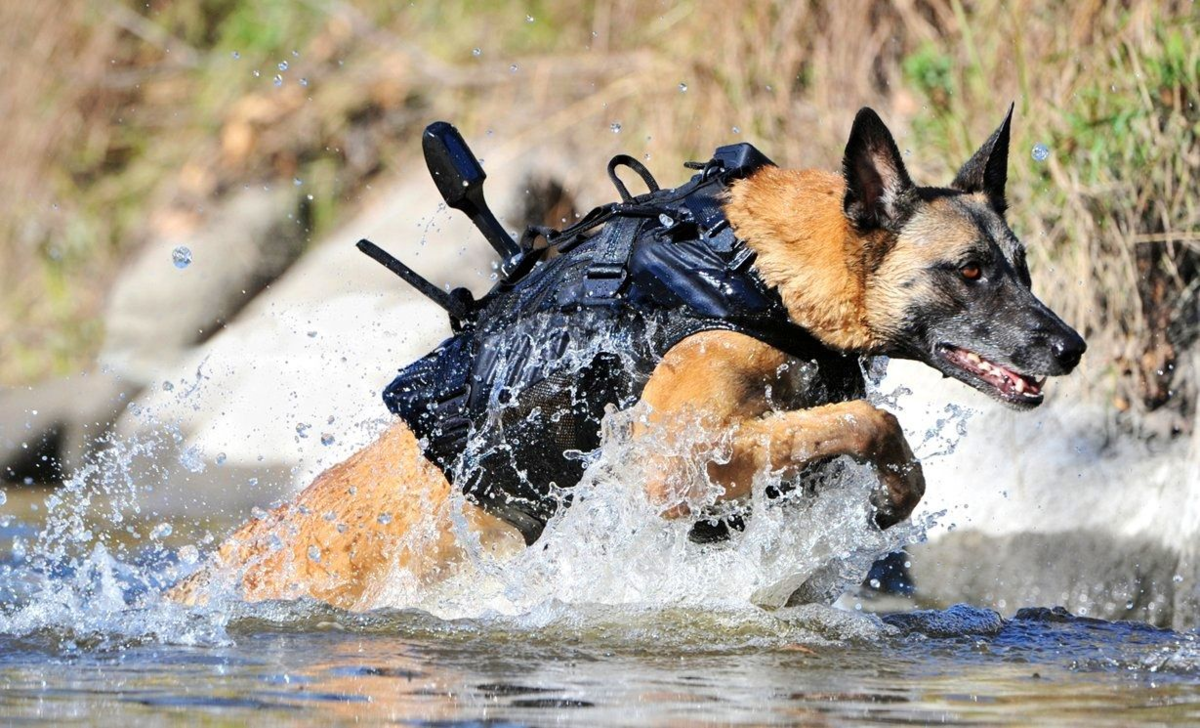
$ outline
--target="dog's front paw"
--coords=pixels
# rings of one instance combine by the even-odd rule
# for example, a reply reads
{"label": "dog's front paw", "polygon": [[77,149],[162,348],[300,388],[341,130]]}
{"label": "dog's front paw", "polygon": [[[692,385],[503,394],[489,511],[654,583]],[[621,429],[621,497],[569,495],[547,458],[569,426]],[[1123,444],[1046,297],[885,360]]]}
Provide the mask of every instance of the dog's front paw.
{"label": "dog's front paw", "polygon": [[872,493],[871,502],[875,508],[874,521],[882,529],[886,529],[908,518],[924,494],[925,482],[921,463],[909,453],[910,458],[906,462],[876,463],[881,485]]}

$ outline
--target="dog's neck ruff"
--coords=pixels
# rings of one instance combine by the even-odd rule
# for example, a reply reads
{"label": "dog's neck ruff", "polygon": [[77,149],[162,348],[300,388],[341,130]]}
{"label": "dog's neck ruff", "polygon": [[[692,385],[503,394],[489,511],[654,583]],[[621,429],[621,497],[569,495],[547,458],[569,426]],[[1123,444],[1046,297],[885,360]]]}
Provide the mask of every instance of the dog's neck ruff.
{"label": "dog's neck ruff", "polygon": [[735,234],[723,210],[731,184],[753,171],[774,166],[748,144],[720,148],[712,161],[682,187],[645,194],[599,208],[564,232],[540,231],[560,253],[499,284],[473,306],[456,334],[428,356],[405,368],[384,393],[385,404],[412,427],[427,457],[478,504],[517,527],[531,544],[582,476],[588,453],[600,445],[600,422],[608,405],[624,408],[636,403],[655,366],[675,344],[701,331],[728,330],[746,334],[798,358],[822,363],[833,391],[852,395],[862,389],[857,360],[834,352],[791,319],[785,297],[756,272],[756,255],[767,254],[767,272],[775,269],[772,249],[747,247]]}
{"label": "dog's neck ruff", "polygon": [[833,349],[848,352],[870,352],[880,344],[867,322],[864,302],[866,262],[863,249],[873,241],[854,232],[841,209],[845,186],[840,175],[812,170],[798,171],[766,167],[733,184],[725,211],[734,231],[756,255],[755,269],[765,282],[779,292],[790,319]]}

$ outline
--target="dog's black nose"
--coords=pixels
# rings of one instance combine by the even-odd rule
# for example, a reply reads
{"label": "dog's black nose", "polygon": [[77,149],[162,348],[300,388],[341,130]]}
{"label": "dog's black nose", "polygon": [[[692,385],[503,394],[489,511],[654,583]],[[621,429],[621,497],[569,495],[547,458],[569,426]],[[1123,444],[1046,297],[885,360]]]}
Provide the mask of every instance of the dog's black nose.
{"label": "dog's black nose", "polygon": [[1087,348],[1086,342],[1079,334],[1069,329],[1052,342],[1051,347],[1055,360],[1066,374],[1077,366]]}

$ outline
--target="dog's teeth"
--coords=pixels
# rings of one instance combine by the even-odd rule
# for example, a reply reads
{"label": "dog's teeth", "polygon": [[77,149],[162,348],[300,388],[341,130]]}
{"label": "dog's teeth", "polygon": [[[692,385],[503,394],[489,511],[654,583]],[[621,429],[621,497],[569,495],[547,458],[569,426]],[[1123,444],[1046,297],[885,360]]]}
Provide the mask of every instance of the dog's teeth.
{"label": "dog's teeth", "polygon": [[1015,383],[1015,388],[1019,393],[1024,394],[1027,387],[1026,383],[1024,379],[1018,378]]}
{"label": "dog's teeth", "polygon": [[980,364],[982,360],[980,356],[972,352],[967,354],[966,359],[970,362],[974,364]]}

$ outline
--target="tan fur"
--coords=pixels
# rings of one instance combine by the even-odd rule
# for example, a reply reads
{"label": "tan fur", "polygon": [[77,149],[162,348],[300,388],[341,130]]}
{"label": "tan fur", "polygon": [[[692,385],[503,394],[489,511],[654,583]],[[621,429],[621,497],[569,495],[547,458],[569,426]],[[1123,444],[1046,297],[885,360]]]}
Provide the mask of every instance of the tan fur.
{"label": "tan fur", "polygon": [[982,194],[953,199],[936,199],[920,208],[893,245],[890,253],[872,273],[864,300],[871,327],[882,338],[889,338],[901,324],[904,313],[913,302],[935,300],[936,292],[931,288],[934,279],[921,273],[932,267],[945,263],[962,264],[971,249],[978,246],[979,230],[963,206],[972,204],[983,207],[989,204]]}
{"label": "tan fur", "polygon": [[865,300],[868,259],[866,252],[878,241],[855,234],[841,210],[845,187],[842,176],[817,170],[793,171],[768,166],[734,185],[725,211],[735,231],[757,254],[755,267],[766,282],[777,287],[792,320],[808,329],[826,345],[845,351],[870,351],[880,343],[869,325]]}
{"label": "tan fur", "polygon": [[[647,490],[669,517],[685,514],[686,479],[677,478],[719,440],[727,442],[729,461],[700,463],[729,499],[747,495],[754,475],[766,469],[790,473],[828,456],[847,455],[875,464],[887,492],[885,505],[897,519],[907,516],[924,492],[923,476],[894,417],[860,400],[807,409],[792,381],[784,373],[793,362],[784,354],[745,335],[715,331],[691,336],[669,351],[654,371],[641,396],[649,414],[635,428],[635,436],[657,438],[647,454]],[[218,575],[232,573],[247,600],[312,596],[346,608],[370,608],[375,591],[400,567],[419,581],[429,582],[450,573],[464,555],[447,515],[451,484],[422,455],[409,429],[398,423],[374,444],[322,475],[290,505],[274,510],[266,520],[247,523],[222,546],[213,564],[170,594],[185,603],[204,599],[204,585]],[[893,289],[873,294],[869,275],[895,240],[855,234],[841,212],[844,185],[840,176],[816,171],[784,171],[769,166],[734,186],[726,211],[737,232],[757,253],[756,267],[766,281],[778,287],[790,317],[836,350],[868,352],[876,348],[897,308]],[[508,550],[523,544],[515,530],[468,504],[467,518],[487,548]],[[894,263],[894,276],[922,263],[919,240],[911,240],[912,251]],[[320,561],[307,557],[311,545],[320,549]],[[389,523],[379,523],[383,512],[392,516]]]}
{"label": "tan fur", "polygon": [[[768,470],[793,475],[808,464],[834,455],[847,455],[875,465],[889,493],[892,506],[905,516],[917,504],[924,490],[923,476],[895,417],[860,400],[830,404],[808,409],[775,410],[776,403],[800,397],[785,372],[801,363],[749,336],[725,331],[709,331],[688,338],[670,350],[656,368],[641,397],[650,412],[634,433],[643,434],[658,429],[687,428],[689,441],[695,442],[694,425],[699,422],[711,438],[696,443],[701,450],[732,434],[729,461],[707,464],[708,475],[724,488],[724,500],[747,496],[754,474]],[[651,497],[664,504],[676,504],[683,495],[675,490],[680,484],[670,476],[684,470],[678,451],[669,445],[647,471],[652,474],[645,485]],[[686,514],[686,508],[674,506],[664,512],[668,517]]]}
{"label": "tan fur", "polygon": [[[324,472],[291,503],[276,508],[261,520],[249,520],[222,545],[213,561],[197,575],[174,588],[168,596],[185,604],[205,601],[209,582],[216,578],[235,578],[245,600],[288,599],[307,595],[347,609],[371,607],[374,594],[398,568],[418,583],[428,583],[446,575],[464,556],[451,525],[448,500],[452,488],[440,471],[424,458],[411,431],[402,423],[392,426],[382,437],[344,462]],[[516,530],[468,503],[465,511],[470,528],[487,549],[499,552],[523,547],[524,541]],[[318,559],[310,558],[310,547],[318,548]]]}

